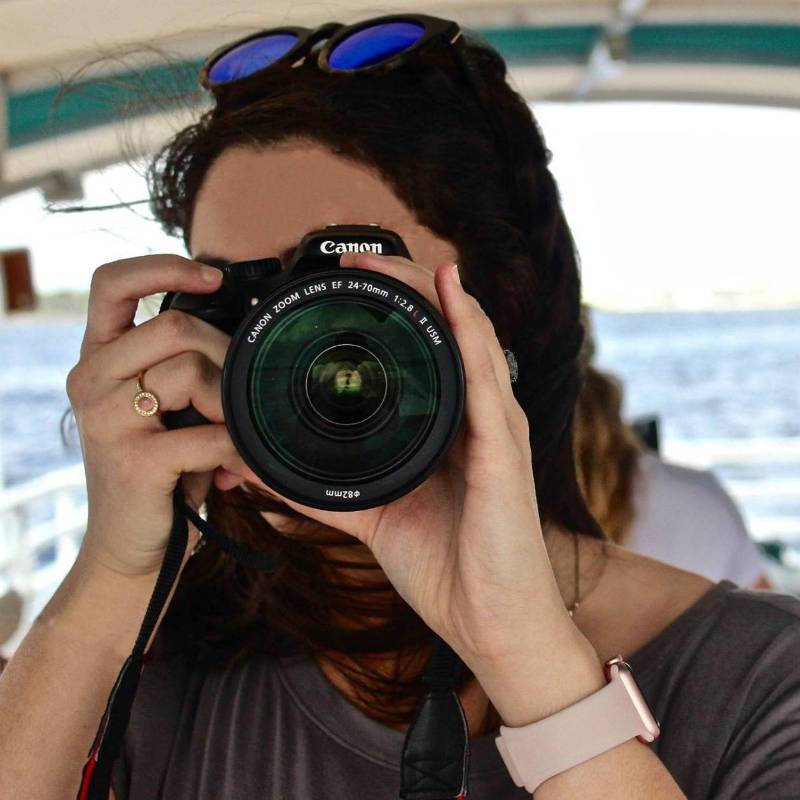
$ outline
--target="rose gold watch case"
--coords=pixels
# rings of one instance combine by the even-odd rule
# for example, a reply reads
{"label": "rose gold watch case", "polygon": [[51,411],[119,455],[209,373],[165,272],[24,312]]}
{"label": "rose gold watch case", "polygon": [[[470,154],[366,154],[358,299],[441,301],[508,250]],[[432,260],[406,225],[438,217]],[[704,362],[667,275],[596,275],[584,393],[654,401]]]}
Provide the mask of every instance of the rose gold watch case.
{"label": "rose gold watch case", "polygon": [[660,730],[659,723],[655,717],[635,681],[631,667],[620,654],[619,655],[607,661],[604,665],[607,681],[619,680],[627,692],[644,726],[645,732],[635,737],[644,743],[649,743],[653,741],[659,736]]}

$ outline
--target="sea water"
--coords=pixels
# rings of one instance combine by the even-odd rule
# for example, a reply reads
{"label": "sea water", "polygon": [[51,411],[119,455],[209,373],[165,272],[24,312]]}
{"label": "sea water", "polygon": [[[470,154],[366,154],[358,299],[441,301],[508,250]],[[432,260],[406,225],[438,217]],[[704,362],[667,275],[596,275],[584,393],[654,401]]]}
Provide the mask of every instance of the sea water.
{"label": "sea water", "polygon": [[[800,309],[783,311],[617,313],[595,312],[594,323],[598,344],[597,365],[618,375],[625,383],[627,417],[658,416],[664,457],[710,466],[738,501],[756,538],[800,539]],[[16,321],[0,321],[0,446],[5,486],[14,485],[81,459],[74,430],[66,424],[66,443],[62,438],[62,421],[70,406],[64,389],[67,373],[78,357],[83,330],[83,321],[43,321],[40,316]]]}

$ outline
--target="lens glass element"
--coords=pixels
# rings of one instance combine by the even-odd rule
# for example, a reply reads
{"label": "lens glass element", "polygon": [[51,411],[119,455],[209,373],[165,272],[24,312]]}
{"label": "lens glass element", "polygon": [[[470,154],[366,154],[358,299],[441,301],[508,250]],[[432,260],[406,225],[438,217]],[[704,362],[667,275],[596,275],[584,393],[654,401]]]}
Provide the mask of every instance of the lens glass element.
{"label": "lens glass element", "polygon": [[286,466],[310,478],[337,483],[363,481],[387,473],[411,457],[427,435],[439,404],[439,376],[422,327],[414,324],[405,311],[362,296],[346,297],[337,296],[313,301],[288,311],[260,335],[248,378],[248,405],[259,438]]}

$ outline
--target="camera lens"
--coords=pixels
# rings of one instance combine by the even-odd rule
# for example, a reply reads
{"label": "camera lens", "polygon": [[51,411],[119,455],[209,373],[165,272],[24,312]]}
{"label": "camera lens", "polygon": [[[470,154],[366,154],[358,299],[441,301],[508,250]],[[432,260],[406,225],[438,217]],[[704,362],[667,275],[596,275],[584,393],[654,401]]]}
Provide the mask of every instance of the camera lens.
{"label": "camera lens", "polygon": [[321,300],[284,316],[261,340],[249,376],[249,392],[255,425],[264,443],[274,449],[288,467],[324,481],[367,480],[400,465],[428,430],[438,397],[438,382],[433,360],[424,341],[402,314],[367,298]]}
{"label": "camera lens", "polygon": [[413,489],[430,472],[451,443],[463,409],[463,367],[455,343],[436,309],[406,285],[387,276],[371,274],[369,281],[342,280],[342,273],[324,273],[293,282],[262,302],[236,332],[230,348],[222,381],[226,423],[241,454],[263,481],[291,499],[318,507],[344,507],[341,497],[350,501],[348,508],[369,507]]}

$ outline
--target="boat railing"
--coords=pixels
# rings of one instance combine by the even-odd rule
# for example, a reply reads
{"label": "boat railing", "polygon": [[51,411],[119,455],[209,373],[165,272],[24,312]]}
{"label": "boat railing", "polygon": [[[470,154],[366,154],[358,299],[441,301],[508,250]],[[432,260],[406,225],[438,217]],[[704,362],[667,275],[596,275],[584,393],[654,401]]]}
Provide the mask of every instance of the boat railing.
{"label": "boat railing", "polygon": [[22,616],[16,633],[5,643],[0,642],[3,650],[12,650],[48,600],[73,564],[85,531],[87,515],[87,503],[83,463],[57,469],[24,483],[0,491],[0,599],[8,592],[15,592],[22,600]]}

